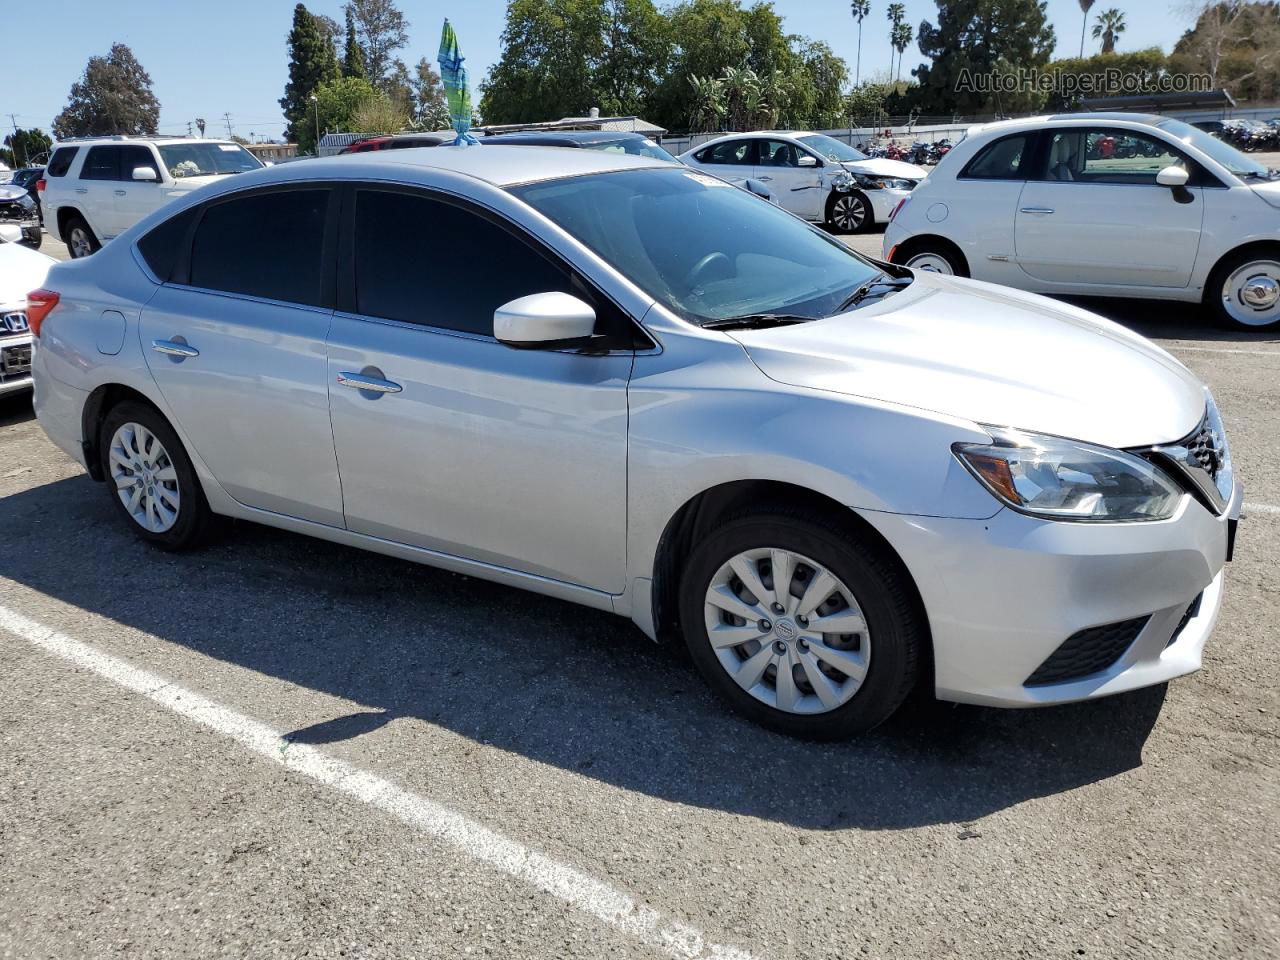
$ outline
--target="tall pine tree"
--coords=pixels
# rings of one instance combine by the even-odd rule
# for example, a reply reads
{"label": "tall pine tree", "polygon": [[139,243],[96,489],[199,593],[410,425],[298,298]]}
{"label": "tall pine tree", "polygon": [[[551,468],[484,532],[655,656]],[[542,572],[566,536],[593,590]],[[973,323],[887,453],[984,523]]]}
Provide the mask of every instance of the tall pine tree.
{"label": "tall pine tree", "polygon": [[290,57],[289,77],[284,96],[279,102],[288,123],[285,133],[285,139],[298,144],[300,153],[313,153],[316,145],[316,134],[310,97],[320,84],[339,78],[340,72],[332,44],[326,32],[302,3],[297,3],[294,12],[293,25],[287,40]]}
{"label": "tall pine tree", "polygon": [[346,39],[342,64],[342,76],[347,77],[353,77],[363,79],[367,77],[364,52],[358,40],[352,11],[349,7],[346,11]]}
{"label": "tall pine tree", "polygon": [[161,106],[151,90],[151,79],[127,45],[115,43],[105,57],[90,57],[82,78],[72,85],[67,105],[53,121],[53,133],[59,138],[121,134],[134,135],[155,135]]}

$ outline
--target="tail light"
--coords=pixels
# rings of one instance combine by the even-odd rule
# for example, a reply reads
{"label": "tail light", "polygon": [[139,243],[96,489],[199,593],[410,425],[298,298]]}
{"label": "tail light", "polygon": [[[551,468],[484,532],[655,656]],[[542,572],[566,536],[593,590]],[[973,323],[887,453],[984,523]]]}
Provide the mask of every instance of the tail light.
{"label": "tail light", "polygon": [[57,293],[46,289],[39,289],[28,293],[27,298],[27,317],[29,329],[34,337],[39,338],[41,331],[41,326],[47,316],[59,302],[61,296]]}
{"label": "tail light", "polygon": [[897,215],[907,203],[910,199],[910,197],[903,197],[895,206],[889,217],[889,222],[892,222]]}
{"label": "tail light", "polygon": [[44,192],[47,186],[47,182],[45,178],[41,176],[36,183],[36,187],[38,192]]}

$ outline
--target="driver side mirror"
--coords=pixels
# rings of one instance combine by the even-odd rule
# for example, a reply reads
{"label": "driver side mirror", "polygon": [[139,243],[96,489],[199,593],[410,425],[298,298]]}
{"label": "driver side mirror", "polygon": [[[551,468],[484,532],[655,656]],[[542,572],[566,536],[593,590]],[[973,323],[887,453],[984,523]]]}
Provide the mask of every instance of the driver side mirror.
{"label": "driver side mirror", "polygon": [[494,336],[500,342],[510,347],[522,349],[558,349],[580,346],[592,338],[596,323],[596,313],[592,307],[578,298],[564,292],[546,292],[518,298],[499,307],[494,314]]}
{"label": "driver side mirror", "polygon": [[138,166],[133,168],[132,175],[132,180],[136,182],[159,182],[160,178],[158,173],[154,167],[148,166]]}
{"label": "driver side mirror", "polygon": [[1189,181],[1189,174],[1182,166],[1171,165],[1160,170],[1157,174],[1156,183],[1161,186],[1173,188],[1185,187]]}
{"label": "driver side mirror", "polygon": [[801,154],[797,161],[797,166],[803,168],[811,168],[821,166],[820,161],[815,157],[809,154]]}

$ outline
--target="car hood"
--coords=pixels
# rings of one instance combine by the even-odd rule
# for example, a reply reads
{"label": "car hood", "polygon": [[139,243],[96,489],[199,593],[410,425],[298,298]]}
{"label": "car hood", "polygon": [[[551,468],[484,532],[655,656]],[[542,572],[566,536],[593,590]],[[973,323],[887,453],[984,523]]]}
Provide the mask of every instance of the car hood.
{"label": "car hood", "polygon": [[57,261],[50,257],[14,243],[0,243],[0,306],[20,306],[25,304],[27,293],[41,287],[45,282],[49,270]]}
{"label": "car hood", "polygon": [[786,384],[910,406],[972,421],[1067,437],[1112,447],[1129,447],[1176,441],[1191,432],[1205,414],[1205,387],[1180,362],[1150,341],[1106,319],[1048,298],[970,280],[919,272],[908,289],[845,314],[805,324],[731,333],[767,377]]}
{"label": "car hood", "polygon": [[916,165],[900,161],[883,158],[871,158],[863,161],[848,162],[842,163],[843,167],[853,173],[875,176],[917,180],[921,180],[927,175],[927,171]]}
{"label": "car hood", "polygon": [[11,184],[0,184],[0,201],[7,201],[16,200],[28,195],[27,188]]}
{"label": "car hood", "polygon": [[1252,190],[1262,199],[1273,207],[1280,209],[1280,179],[1274,179],[1269,181],[1250,184]]}

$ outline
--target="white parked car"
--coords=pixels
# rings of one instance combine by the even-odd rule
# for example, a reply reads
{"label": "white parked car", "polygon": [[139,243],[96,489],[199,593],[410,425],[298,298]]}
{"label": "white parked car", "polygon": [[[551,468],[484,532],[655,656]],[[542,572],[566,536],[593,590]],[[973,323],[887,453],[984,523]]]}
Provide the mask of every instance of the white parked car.
{"label": "white parked car", "polygon": [[146,216],[173,200],[220,177],[260,169],[264,165],[240,144],[229,141],[182,138],[134,138],[117,136],[62,142],[54,150],[45,171],[41,193],[46,229],[54,230],[75,259],[87,256]]}
{"label": "white parked car", "polygon": [[0,396],[31,389],[32,338],[27,320],[27,293],[43,286],[50,267],[57,263],[54,259],[14,242],[0,242]]}
{"label": "white parked car", "polygon": [[[225,514],[544,593],[629,617],[651,637],[682,636],[706,681],[744,714],[784,731],[816,737],[845,737],[885,719],[923,677],[946,699],[1016,707],[1087,699],[1164,681],[1196,669],[1218,612],[1241,496],[1214,400],[1191,372],[1150,341],[1087,312],[1015,290],[871,263],[825,232],[706,173],[647,158],[582,149],[445,147],[319,159],[229,179],[150,217],[90,259],[57,265],[31,300],[38,418],[52,440],[102,482],[123,524],[166,549],[193,546]],[[521,656],[517,608],[501,593],[473,619],[512,636],[512,657]]]}
{"label": "white parked car", "polygon": [[901,206],[884,235],[884,255],[897,264],[980,279],[1047,294],[1153,298],[1204,303],[1227,327],[1255,330],[1280,327],[1280,180],[1261,164],[1201,130],[1171,118],[1120,113],[1064,115],[993,123],[973,129]]}
{"label": "white parked car", "polygon": [[895,208],[928,174],[920,166],[882,158],[871,159],[857,149],[824,134],[799,131],[769,131],[726,135],[684,153],[678,158],[687,164],[727,178],[753,178],[766,184],[778,205],[799,216],[841,232],[853,233],[887,221]]}

